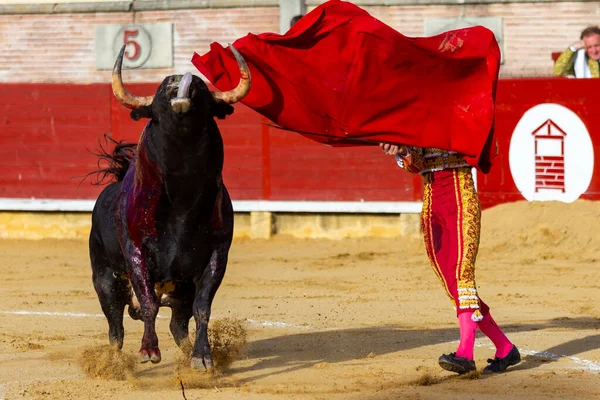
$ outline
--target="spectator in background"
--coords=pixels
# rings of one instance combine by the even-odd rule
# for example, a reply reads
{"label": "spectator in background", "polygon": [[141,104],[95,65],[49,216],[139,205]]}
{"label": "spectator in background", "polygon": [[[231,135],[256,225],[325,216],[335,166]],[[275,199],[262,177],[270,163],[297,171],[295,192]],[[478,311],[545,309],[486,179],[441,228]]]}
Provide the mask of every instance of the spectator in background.
{"label": "spectator in background", "polygon": [[600,78],[600,28],[597,26],[590,26],[581,32],[580,40],[569,46],[558,58],[554,66],[554,75],[581,78]]}
{"label": "spectator in background", "polygon": [[292,18],[291,17],[290,24],[290,28],[304,16],[302,15],[297,15]]}

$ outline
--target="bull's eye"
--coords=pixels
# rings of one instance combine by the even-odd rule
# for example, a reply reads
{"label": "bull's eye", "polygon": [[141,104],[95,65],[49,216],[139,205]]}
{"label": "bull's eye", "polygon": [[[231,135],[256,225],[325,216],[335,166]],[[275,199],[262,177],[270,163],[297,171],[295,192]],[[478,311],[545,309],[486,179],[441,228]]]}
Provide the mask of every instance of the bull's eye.
{"label": "bull's eye", "polygon": [[168,99],[175,97],[177,93],[178,87],[178,85],[168,85],[166,89],[166,95]]}
{"label": "bull's eye", "polygon": [[166,86],[166,90],[165,90],[167,98],[172,98],[176,96],[179,87],[179,83],[181,79],[176,76],[171,76]]}

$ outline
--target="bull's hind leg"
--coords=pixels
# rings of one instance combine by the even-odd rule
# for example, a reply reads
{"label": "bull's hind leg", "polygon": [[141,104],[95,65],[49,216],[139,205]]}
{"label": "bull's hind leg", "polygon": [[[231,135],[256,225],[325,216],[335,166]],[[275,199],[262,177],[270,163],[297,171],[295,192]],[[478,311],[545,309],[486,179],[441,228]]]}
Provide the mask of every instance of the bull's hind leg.
{"label": "bull's hind leg", "polygon": [[107,260],[103,257],[97,257],[91,256],[93,273],[92,280],[100,302],[103,311],[107,319],[109,326],[109,330],[108,335],[110,344],[119,349],[122,349],[124,337],[123,316],[125,307],[129,300],[129,294],[127,281],[120,278],[110,266]]}
{"label": "bull's hind leg", "polygon": [[193,282],[178,284],[176,291],[161,301],[161,305],[167,306],[172,309],[172,314],[170,324],[170,330],[176,343],[183,353],[189,357],[192,350],[192,346],[189,337],[189,322],[193,314],[192,310],[194,301],[195,287]]}

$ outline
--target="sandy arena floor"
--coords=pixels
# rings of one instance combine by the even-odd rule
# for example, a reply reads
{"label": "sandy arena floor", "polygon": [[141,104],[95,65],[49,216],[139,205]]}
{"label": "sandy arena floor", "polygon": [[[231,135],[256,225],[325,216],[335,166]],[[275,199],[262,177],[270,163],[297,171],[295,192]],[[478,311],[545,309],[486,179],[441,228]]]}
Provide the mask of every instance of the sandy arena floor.
{"label": "sandy arena floor", "polygon": [[[596,224],[600,219],[600,203],[580,201],[569,205],[554,203],[518,203],[497,207],[483,213],[484,234],[476,273],[481,297],[491,306],[494,316],[521,350],[525,361],[505,374],[458,377],[437,367],[437,356],[455,350],[458,333],[453,310],[427,260],[420,240],[374,238],[331,241],[277,237],[268,241],[235,241],[231,254],[228,272],[213,305],[213,320],[229,317],[245,320],[248,328],[248,345],[228,370],[207,389],[195,388],[194,380],[183,379],[185,393],[176,378],[178,351],[168,331],[168,309],[163,309],[157,327],[164,360],[158,365],[137,364],[132,378],[123,381],[88,378],[79,361],[83,350],[107,344],[107,325],[93,289],[85,241],[0,241],[1,304],[0,309],[0,399],[184,399],[292,399],[538,399],[597,399],[600,388],[600,238]],[[143,324],[126,318],[125,355],[138,353]],[[479,336],[475,355],[479,370],[493,354],[492,342]]]}

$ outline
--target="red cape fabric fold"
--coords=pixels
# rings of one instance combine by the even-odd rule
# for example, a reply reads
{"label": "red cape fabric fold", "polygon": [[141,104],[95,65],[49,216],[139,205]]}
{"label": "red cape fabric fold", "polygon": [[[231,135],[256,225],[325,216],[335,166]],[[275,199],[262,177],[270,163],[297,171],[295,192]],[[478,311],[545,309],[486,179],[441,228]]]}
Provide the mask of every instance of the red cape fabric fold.
{"label": "red cape fabric fold", "polygon": [[[480,26],[451,31],[432,37],[407,37],[371,16],[364,10],[349,2],[332,0],[319,6],[305,16],[284,35],[272,33],[250,34],[235,41],[234,46],[247,61],[252,75],[252,88],[242,102],[284,129],[294,130],[316,141],[332,145],[362,145],[386,142],[458,151],[466,156],[469,163],[487,174],[492,164],[493,126],[495,109],[495,90],[499,73],[500,50],[492,32]],[[229,90],[239,83],[239,69],[231,51],[213,42],[210,51],[202,56],[194,54],[192,62],[204,76],[220,90]]]}

